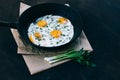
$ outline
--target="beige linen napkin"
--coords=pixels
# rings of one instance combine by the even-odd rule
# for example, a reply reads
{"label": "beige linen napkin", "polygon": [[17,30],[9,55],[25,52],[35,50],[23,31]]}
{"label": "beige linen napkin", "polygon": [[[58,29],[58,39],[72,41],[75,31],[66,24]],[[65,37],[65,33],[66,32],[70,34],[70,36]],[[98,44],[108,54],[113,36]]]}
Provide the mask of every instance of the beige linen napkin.
{"label": "beige linen napkin", "polygon": [[[61,64],[70,60],[65,60],[57,63],[51,64],[50,64],[44,60],[45,55],[46,56],[50,56],[58,54],[58,52],[45,51],[36,51],[38,52],[33,51],[31,47],[30,46],[26,46],[22,41],[20,38],[18,31],[15,29],[11,29],[11,31],[13,35],[18,46],[18,51],[17,49],[18,54],[22,54],[23,58],[24,59],[27,66],[31,74],[32,75],[42,71],[46,70],[50,68]],[[86,36],[85,37],[85,32],[84,34],[83,30],[80,36],[75,42],[74,44],[76,44],[72,47],[70,47],[75,49],[77,50],[83,47],[85,50],[93,51],[93,50]],[[20,3],[20,12],[19,12],[21,16],[21,13],[25,11],[26,9],[30,7],[30,6],[23,3]],[[60,54],[62,52],[60,51],[59,51]],[[61,51],[64,52],[66,50]]]}

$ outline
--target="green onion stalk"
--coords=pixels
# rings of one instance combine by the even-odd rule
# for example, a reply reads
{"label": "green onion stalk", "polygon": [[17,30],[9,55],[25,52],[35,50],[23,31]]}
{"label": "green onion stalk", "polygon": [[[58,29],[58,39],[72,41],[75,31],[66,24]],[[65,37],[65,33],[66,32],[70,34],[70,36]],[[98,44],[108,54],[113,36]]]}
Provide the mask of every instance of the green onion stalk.
{"label": "green onion stalk", "polygon": [[43,59],[49,62],[51,64],[64,60],[71,59],[76,61],[81,64],[83,64],[89,66],[95,67],[97,65],[93,64],[90,60],[90,57],[91,53],[86,50],[82,50],[84,49],[82,48],[78,51],[77,51],[73,49],[69,51],[62,54],[61,54],[54,56],[50,57],[46,57]]}

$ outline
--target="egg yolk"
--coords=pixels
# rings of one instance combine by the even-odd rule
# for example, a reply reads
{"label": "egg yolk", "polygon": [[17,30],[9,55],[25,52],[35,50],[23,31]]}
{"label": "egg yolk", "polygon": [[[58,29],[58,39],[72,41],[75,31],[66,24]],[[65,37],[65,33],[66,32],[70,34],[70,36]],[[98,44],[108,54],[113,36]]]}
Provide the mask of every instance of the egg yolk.
{"label": "egg yolk", "polygon": [[35,32],[37,33],[34,33],[34,36],[37,38],[41,38],[41,34],[39,32]]}
{"label": "egg yolk", "polygon": [[65,18],[59,18],[58,21],[60,24],[63,24],[67,22],[67,19]]}
{"label": "egg yolk", "polygon": [[29,38],[31,42],[34,42],[34,40],[32,35],[31,34]]}
{"label": "egg yolk", "polygon": [[47,24],[47,22],[43,20],[41,20],[37,22],[37,25],[41,28],[45,27]]}
{"label": "egg yolk", "polygon": [[59,30],[55,30],[51,31],[51,36],[55,38],[59,38],[61,36],[62,32]]}

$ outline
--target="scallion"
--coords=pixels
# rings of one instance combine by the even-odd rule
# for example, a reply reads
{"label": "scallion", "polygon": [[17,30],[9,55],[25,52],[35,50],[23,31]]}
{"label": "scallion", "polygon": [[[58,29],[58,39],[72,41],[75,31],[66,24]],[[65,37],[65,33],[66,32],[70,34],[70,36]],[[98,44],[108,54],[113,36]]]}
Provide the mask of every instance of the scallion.
{"label": "scallion", "polygon": [[95,64],[92,64],[89,60],[90,54],[91,56],[90,52],[86,51],[88,50],[83,50],[83,48],[78,51],[73,50],[75,49],[69,51],[62,54],[60,54],[56,56],[49,57],[45,57],[44,60],[45,60],[52,64],[53,63],[55,63],[63,60],[70,59],[74,60],[82,64],[86,64],[84,65],[95,67]]}

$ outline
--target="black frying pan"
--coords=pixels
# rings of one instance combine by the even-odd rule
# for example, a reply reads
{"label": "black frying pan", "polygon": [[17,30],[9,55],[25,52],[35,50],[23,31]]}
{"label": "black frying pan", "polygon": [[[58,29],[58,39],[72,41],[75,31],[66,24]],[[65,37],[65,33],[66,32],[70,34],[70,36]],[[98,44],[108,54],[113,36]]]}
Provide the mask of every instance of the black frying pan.
{"label": "black frying pan", "polygon": [[[39,4],[31,7],[27,9],[27,10],[23,12],[21,16],[20,15],[19,19],[17,23],[10,23],[4,22],[0,22],[0,26],[5,26],[12,27],[17,29],[21,37],[26,43],[41,49],[41,48],[46,49],[57,49],[66,47],[77,39],[80,34],[82,30],[82,21],[79,13],[72,8],[62,4],[54,3],[42,3],[44,4]],[[69,43],[59,46],[55,47],[43,47],[34,45],[29,39],[27,34],[28,28],[30,24],[31,23],[33,22],[40,17],[47,15],[51,15],[49,14],[62,16],[70,20],[72,24],[74,27],[74,35],[72,39]]]}

